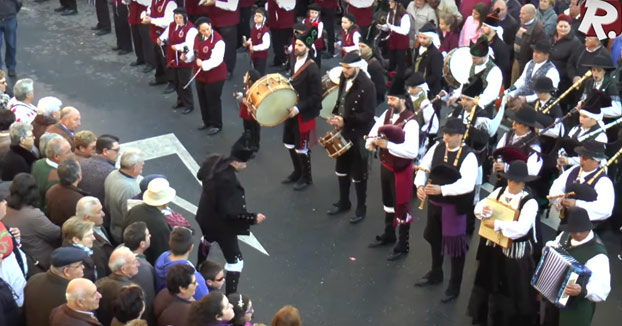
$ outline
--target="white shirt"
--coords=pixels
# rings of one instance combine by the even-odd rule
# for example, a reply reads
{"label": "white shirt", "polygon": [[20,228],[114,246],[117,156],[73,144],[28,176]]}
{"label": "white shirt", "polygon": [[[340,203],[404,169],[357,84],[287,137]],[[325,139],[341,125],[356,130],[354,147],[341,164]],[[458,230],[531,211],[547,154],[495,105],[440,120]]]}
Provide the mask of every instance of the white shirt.
{"label": "white shirt", "polygon": [[[539,206],[536,200],[533,198],[528,200],[520,211],[518,220],[514,221],[508,221],[494,220],[494,228],[495,232],[501,232],[503,236],[514,240],[525,236],[533,228],[535,233],[535,224],[538,213]],[[499,201],[510,206],[515,209],[518,209],[521,200],[528,194],[525,190],[517,194],[511,194],[506,187],[505,190],[499,199]],[[484,198],[476,204],[474,211],[475,215],[478,219],[482,219],[483,208],[486,203],[486,198]],[[487,197],[496,200],[501,189],[502,188],[497,188],[490,194]]]}
{"label": "white shirt", "polygon": [[233,11],[237,10],[238,6],[239,0],[219,0],[214,2],[214,4],[217,8],[228,11]]}
{"label": "white shirt", "polygon": [[[495,101],[499,94],[501,87],[503,83],[503,78],[501,70],[495,65],[489,72],[486,78],[487,86],[484,90],[479,96],[478,105],[483,108]],[[475,75],[485,69],[486,63],[491,58],[487,58],[487,60],[483,64],[474,66]],[[458,96],[461,94],[463,85],[461,85],[454,93],[451,97]]]}
{"label": "white shirt", "polygon": [[393,25],[387,22],[388,29],[393,32],[395,32],[402,35],[408,35],[410,31],[410,17],[406,12],[402,17],[400,21],[400,26]]}
{"label": "white shirt", "polygon": [[[598,254],[587,261],[584,266],[588,268],[592,273],[585,287],[586,291],[586,299],[587,299],[593,302],[601,302],[606,300],[611,289],[610,283],[611,283],[609,260],[607,256],[603,254]],[[569,240],[572,247],[578,246],[591,241],[594,237],[593,231],[590,231],[587,237],[581,241]],[[555,240],[547,242],[546,246],[560,248],[561,235],[565,233],[560,233]]]}
{"label": "white shirt", "polygon": [[361,34],[360,34],[358,30],[357,30],[355,31],[354,31],[352,40],[354,45],[350,46],[343,46],[343,43],[344,42],[340,41],[339,42],[343,47],[344,51],[347,53],[354,51],[358,51],[359,49],[358,44],[360,41]]}
{"label": "white shirt", "polygon": [[[534,176],[538,175],[543,164],[543,160],[542,160],[537,153],[541,153],[541,149],[540,145],[532,143],[529,147],[534,151],[528,156],[527,163],[526,161],[529,175]],[[532,133],[531,131],[523,135],[519,136],[514,133],[510,143],[509,144],[514,144],[524,137],[533,137]],[[508,133],[506,133],[499,141],[497,144],[496,149],[502,148],[508,145],[507,141],[507,137]],[[505,162],[505,172],[509,167],[509,162]]]}
{"label": "white shirt", "polygon": [[31,104],[27,104],[23,102],[18,100],[14,97],[9,100],[7,105],[8,109],[15,114],[15,122],[24,122],[30,124],[35,118],[37,114],[37,107]]}
{"label": "white shirt", "polygon": [[[530,65],[533,60],[530,60],[525,67],[525,68],[519,77],[515,82],[514,85],[517,89],[510,93],[511,96],[516,96],[521,87],[525,86],[528,80],[532,80],[533,76],[548,60],[540,63],[535,63],[532,73],[532,76],[527,77],[527,66]],[[543,75],[551,80],[554,87],[557,88],[560,80],[559,72],[554,65]],[[526,101],[530,103],[537,101],[537,94],[532,90],[532,94],[525,96]]]}
{"label": "white shirt", "polygon": [[[210,70],[218,66],[223,62],[225,50],[225,41],[221,40],[216,42],[212,51],[210,58],[202,61],[201,69],[204,71]],[[194,60],[194,42],[191,42],[193,46],[189,47],[189,51],[187,55],[187,61],[185,62],[190,62]],[[214,32],[212,31],[210,38],[214,38]],[[202,38],[204,36],[198,36]]]}
{"label": "white shirt", "polygon": [[[182,52],[185,45],[189,49],[193,48],[194,41],[198,33],[198,31],[194,26],[187,31],[186,36],[184,42],[176,44],[170,44],[172,45],[176,45],[177,51]],[[168,40],[169,31],[170,25],[169,25],[159,37],[160,40],[164,42]],[[183,28],[183,27],[175,24],[175,32],[177,32]]]}
{"label": "white shirt", "polygon": [[[435,114],[434,115],[435,111],[429,100],[426,95],[426,97],[420,104],[420,108],[415,108],[415,112],[422,108],[423,108],[423,114],[424,124],[421,128],[422,130],[427,131],[429,127],[429,134],[437,134],[439,127],[439,123],[438,118]],[[412,101],[416,100],[420,95],[422,93],[417,93],[419,94],[411,95],[410,97]]]}
{"label": "white shirt", "polygon": [[[591,221],[601,221],[610,217],[612,213],[615,199],[615,194],[612,182],[605,174],[598,180],[594,186],[597,196],[596,200],[591,202],[580,200],[576,200],[576,206],[583,208],[587,211]],[[553,183],[548,194],[551,196],[561,195],[566,193],[566,183],[569,175],[572,170],[581,168],[578,166],[574,166],[561,174]],[[582,183],[586,182],[585,177],[593,172],[594,171],[583,171],[579,177],[579,181]],[[561,197],[553,200],[554,203],[561,201]]]}
{"label": "white shirt", "polygon": [[130,0],[133,1],[143,6],[148,7],[151,3],[151,1],[149,0]]}
{"label": "white shirt", "polygon": [[[169,27],[170,23],[174,21],[174,11],[177,7],[176,1],[169,1],[164,10],[164,14],[163,17],[157,18],[151,18],[151,24],[159,27],[164,28]],[[151,11],[152,4],[154,6],[153,0],[147,8],[145,12],[144,10],[140,15],[141,19],[148,15]],[[158,0],[154,0],[157,4],[158,4]]]}
{"label": "white shirt", "polygon": [[289,11],[293,10],[295,8],[296,2],[295,0],[275,0],[276,4],[282,9]]}
{"label": "white shirt", "polygon": [[[270,34],[267,32],[263,34],[261,41],[261,43],[257,44],[253,44],[253,51],[261,51],[268,50],[270,46]],[[255,25],[255,29],[259,29],[263,27],[263,25]],[[252,39],[251,42],[253,42]]]}
{"label": "white shirt", "polygon": [[[0,276],[4,281],[10,285],[14,292],[16,297],[15,299],[18,306],[22,308],[24,301],[24,288],[26,284],[26,280],[18,263],[14,252],[5,258],[0,262]],[[22,257],[22,261],[26,263],[26,256],[18,249]]]}
{"label": "white shirt", "polygon": [[[572,138],[579,131],[577,138],[589,133],[589,127],[587,130],[581,127],[581,125],[574,126],[569,132],[567,136]],[[595,141],[600,142],[604,144],[608,144],[608,138],[607,133],[603,131],[597,135],[594,139]],[[580,164],[580,156],[574,156],[572,157],[567,157],[568,165],[572,166]],[[606,160],[603,161],[606,162]]]}
{"label": "white shirt", "polygon": [[[405,138],[404,142],[399,144],[387,141],[387,148],[390,154],[398,157],[410,159],[414,159],[418,156],[419,138],[419,125],[415,119],[410,119],[404,126]],[[383,127],[388,108],[380,117],[376,118],[376,122],[367,136],[374,137],[378,136],[378,130],[382,125]],[[399,113],[394,113],[389,122],[393,123],[399,119]],[[366,139],[366,148],[370,149],[372,147],[371,143],[373,139]]]}
{"label": "white shirt", "polygon": [[[475,154],[471,151],[464,159],[459,169],[461,176],[461,178],[451,184],[443,185],[441,187],[442,196],[455,196],[468,193],[474,190],[477,177],[478,162]],[[426,153],[418,166],[430,170],[433,156],[435,150],[439,144],[437,141]],[[421,170],[419,170],[416,175],[414,182],[416,187],[425,186],[429,175]],[[454,152],[458,151],[459,147],[449,149],[450,152]]]}

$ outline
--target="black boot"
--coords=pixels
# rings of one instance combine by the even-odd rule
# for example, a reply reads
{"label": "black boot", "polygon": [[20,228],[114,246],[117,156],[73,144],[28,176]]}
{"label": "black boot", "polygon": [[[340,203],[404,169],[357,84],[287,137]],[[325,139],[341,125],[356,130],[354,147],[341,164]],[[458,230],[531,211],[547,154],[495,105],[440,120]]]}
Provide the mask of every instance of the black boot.
{"label": "black boot", "polygon": [[442,272],[443,257],[441,254],[441,245],[439,240],[439,244],[431,244],[432,262],[432,269],[423,277],[414,284],[418,287],[423,287],[431,285],[439,284],[443,282],[443,270]]}
{"label": "black boot", "polygon": [[394,261],[399,259],[404,258],[409,251],[409,236],[410,224],[403,224],[399,226],[399,233],[398,240],[387,260]]}
{"label": "black boot", "polygon": [[236,293],[239,281],[240,275],[242,273],[238,272],[226,271],[225,282],[226,280],[226,294]]}
{"label": "black boot", "polygon": [[311,170],[311,166],[310,151],[305,154],[298,154],[299,159],[301,168],[301,176],[298,180],[294,185],[293,189],[297,191],[303,190],[313,183],[312,180]]}
{"label": "black boot", "polygon": [[366,202],[367,184],[367,180],[363,180],[354,183],[355,187],[356,194],[357,200],[357,207],[354,216],[350,218],[350,223],[355,224],[361,222],[365,218],[366,214]]}
{"label": "black boot", "polygon": [[291,159],[293,164],[294,170],[288,177],[281,182],[284,184],[290,184],[296,182],[299,178],[300,180],[301,172],[301,166],[299,158],[295,150],[296,149],[288,149],[289,153]]}
{"label": "black boot", "polygon": [[349,192],[350,188],[351,180],[349,176],[338,176],[339,190],[339,200],[335,206],[330,209],[327,213],[329,215],[334,215],[342,213],[347,211],[351,208],[351,204],[349,198]]}
{"label": "black boot", "polygon": [[451,276],[447,290],[445,292],[445,297],[440,301],[443,303],[448,303],[456,300],[460,292],[461,283],[463,274],[463,270],[465,261],[465,255],[458,257],[451,257]]}
{"label": "black boot", "polygon": [[384,246],[392,244],[396,242],[395,229],[392,225],[394,216],[394,213],[385,213],[385,232],[381,235],[376,237],[374,242],[370,243],[368,247],[372,248]]}

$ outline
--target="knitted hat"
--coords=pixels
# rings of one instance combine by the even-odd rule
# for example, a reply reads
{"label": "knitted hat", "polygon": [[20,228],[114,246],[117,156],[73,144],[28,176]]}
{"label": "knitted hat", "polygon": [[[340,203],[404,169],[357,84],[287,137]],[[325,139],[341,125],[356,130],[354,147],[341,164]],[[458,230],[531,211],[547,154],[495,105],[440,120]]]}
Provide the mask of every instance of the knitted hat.
{"label": "knitted hat", "polygon": [[561,21],[565,21],[569,24],[572,24],[572,18],[568,15],[563,13],[558,15],[557,22],[558,24]]}
{"label": "knitted hat", "polygon": [[244,133],[233,145],[231,149],[230,156],[234,160],[240,162],[247,162],[251,157],[253,153],[250,149],[250,138],[248,133]]}
{"label": "knitted hat", "polygon": [[479,77],[471,82],[463,86],[462,93],[461,95],[471,98],[474,98],[482,93],[484,89],[483,84],[483,82]]}
{"label": "knitted hat", "polygon": [[388,91],[387,95],[401,98],[405,98],[406,97],[406,93],[404,85],[404,81],[403,78],[394,78]]}
{"label": "knitted hat", "polygon": [[318,30],[316,26],[311,26],[310,28],[303,33],[298,35],[296,35],[296,40],[300,40],[306,47],[311,48],[311,47],[317,38],[318,32]]}
{"label": "knitted hat", "polygon": [[477,57],[483,57],[487,56],[489,51],[489,47],[488,38],[484,35],[482,35],[475,43],[471,43],[470,46],[470,54]]}

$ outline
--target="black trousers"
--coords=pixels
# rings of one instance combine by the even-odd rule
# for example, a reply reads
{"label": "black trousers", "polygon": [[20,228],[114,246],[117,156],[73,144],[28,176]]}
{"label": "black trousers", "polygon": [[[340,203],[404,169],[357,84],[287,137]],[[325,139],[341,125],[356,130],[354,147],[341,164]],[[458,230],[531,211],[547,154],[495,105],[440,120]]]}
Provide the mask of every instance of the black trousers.
{"label": "black trousers", "polygon": [[308,149],[309,140],[310,132],[303,133],[302,135],[299,131],[298,117],[297,116],[287,119],[284,123],[283,135],[282,140],[284,144],[289,145],[294,145],[294,148],[298,150],[304,150]]}
{"label": "black trousers", "polygon": [[267,58],[256,58],[252,61],[253,65],[253,68],[259,72],[262,76],[265,75],[266,68],[267,64]]}
{"label": "black trousers", "polygon": [[335,34],[335,27],[336,9],[325,9],[327,8],[321,10],[321,18],[324,24],[324,28],[326,31],[326,47],[331,56],[334,52]]}
{"label": "black trousers", "polygon": [[66,8],[73,9],[77,10],[77,4],[76,0],[59,0],[61,6]]}
{"label": "black trousers", "polygon": [[396,71],[394,78],[404,78],[405,74],[406,61],[406,50],[388,50],[389,62],[389,67],[388,71]]}
{"label": "black trousers", "polygon": [[224,61],[226,64],[227,72],[232,73],[234,70],[237,58],[236,54],[237,44],[236,40],[237,34],[237,24],[232,26],[220,27],[215,29],[222,37],[225,44],[225,48]]}
{"label": "black trousers", "polygon": [[172,81],[172,78],[170,70],[167,66],[166,61],[165,53],[163,48],[152,42],[152,51],[154,54],[155,60],[155,80],[159,82]]}
{"label": "black trousers", "polygon": [[173,81],[175,88],[177,96],[177,102],[188,108],[193,108],[193,100],[191,88],[190,86],[185,89],[182,88],[188,83],[192,76],[192,68],[172,68],[173,76]]}
{"label": "black trousers", "polygon": [[222,128],[222,106],[221,95],[224,84],[224,80],[219,82],[209,83],[205,83],[197,81],[196,82],[197,93],[203,122],[206,126],[210,126],[218,128]]}
{"label": "black trousers", "polygon": [[351,140],[353,144],[351,148],[343,154],[336,158],[336,162],[335,171],[338,176],[346,176],[356,181],[360,181],[367,180],[368,162],[366,153],[360,151],[365,150],[361,144],[362,140],[355,139]]}
{"label": "black trousers", "polygon": [[258,122],[254,120],[248,120],[244,119],[243,122],[244,132],[248,134],[250,136],[251,140],[251,146],[250,144],[251,149],[253,149],[258,150],[260,146],[260,134],[261,128]]}
{"label": "black trousers", "polygon": [[117,47],[121,50],[132,51],[132,44],[131,33],[128,21],[128,7],[124,5],[115,6],[114,3],[112,6],[113,12],[116,40],[117,38]]}
{"label": "black trousers", "polygon": [[243,7],[245,8],[239,7],[240,22],[237,26],[237,34],[236,47],[239,48],[242,46],[242,36],[246,36],[248,40],[250,37],[250,27],[251,17],[255,15],[253,15],[252,7]]}
{"label": "black trousers", "polygon": [[96,14],[98,22],[97,25],[102,29],[107,30],[111,30],[111,22],[109,10],[107,4],[107,0],[95,0],[95,4]]}
{"label": "black trousers", "polygon": [[292,28],[288,28],[284,29],[272,29],[271,32],[272,40],[274,55],[274,59],[273,63],[276,65],[280,65],[286,62],[287,60],[284,50],[285,47],[288,46],[292,36]]}
{"label": "black trousers", "polygon": [[143,62],[155,67],[156,65],[154,53],[152,49],[152,43],[149,37],[149,25],[138,25],[130,26],[137,62],[142,63]]}

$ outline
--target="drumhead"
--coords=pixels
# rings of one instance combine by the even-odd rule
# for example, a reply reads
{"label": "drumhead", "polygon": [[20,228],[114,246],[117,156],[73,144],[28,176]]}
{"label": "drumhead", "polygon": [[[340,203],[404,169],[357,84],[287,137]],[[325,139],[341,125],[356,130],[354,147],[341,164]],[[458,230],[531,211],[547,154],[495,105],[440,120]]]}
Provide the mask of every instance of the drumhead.
{"label": "drumhead", "polygon": [[456,80],[462,84],[467,84],[469,77],[469,72],[471,68],[472,64],[472,58],[470,52],[470,48],[465,46],[457,48],[451,51],[449,61],[449,68],[452,75]]}
{"label": "drumhead", "polygon": [[336,86],[327,91],[327,94],[323,97],[322,102],[322,108],[319,115],[323,118],[331,118],[333,110],[337,102],[338,98],[338,86]]}
{"label": "drumhead", "polygon": [[341,73],[342,73],[342,68],[341,66],[337,66],[329,70],[328,75],[330,79],[334,84],[339,85]]}
{"label": "drumhead", "polygon": [[255,117],[259,124],[263,126],[275,126],[287,119],[288,109],[296,105],[298,99],[295,91],[291,89],[280,89],[272,92],[263,99],[257,108]]}

